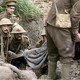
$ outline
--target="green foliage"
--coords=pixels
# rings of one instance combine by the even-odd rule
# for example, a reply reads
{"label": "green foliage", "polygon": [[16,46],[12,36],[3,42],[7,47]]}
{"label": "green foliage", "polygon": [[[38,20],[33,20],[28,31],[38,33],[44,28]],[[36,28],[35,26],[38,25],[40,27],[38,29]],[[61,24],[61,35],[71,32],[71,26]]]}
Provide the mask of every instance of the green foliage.
{"label": "green foliage", "polygon": [[37,6],[30,0],[17,0],[16,13],[16,14],[24,20],[25,20],[29,21],[34,20],[39,16],[40,16],[41,12],[41,9]]}
{"label": "green foliage", "polygon": [[4,11],[4,7],[3,9],[0,5],[0,13]]}

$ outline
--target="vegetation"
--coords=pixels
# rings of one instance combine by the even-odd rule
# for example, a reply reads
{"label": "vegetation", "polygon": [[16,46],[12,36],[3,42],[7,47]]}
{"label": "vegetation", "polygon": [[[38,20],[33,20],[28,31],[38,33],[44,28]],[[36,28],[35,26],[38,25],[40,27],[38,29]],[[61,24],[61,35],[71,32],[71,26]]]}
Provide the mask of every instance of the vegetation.
{"label": "vegetation", "polygon": [[4,11],[4,7],[3,9],[0,5],[0,12]]}
{"label": "vegetation", "polygon": [[17,0],[16,13],[20,18],[21,16],[21,19],[28,21],[34,20],[41,15],[41,9],[37,6],[30,0]]}

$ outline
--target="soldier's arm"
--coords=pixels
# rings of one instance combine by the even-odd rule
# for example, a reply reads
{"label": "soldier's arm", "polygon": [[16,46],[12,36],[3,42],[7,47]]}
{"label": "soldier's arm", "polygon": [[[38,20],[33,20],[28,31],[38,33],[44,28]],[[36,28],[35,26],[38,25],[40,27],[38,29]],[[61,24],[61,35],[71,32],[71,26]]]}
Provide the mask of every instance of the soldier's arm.
{"label": "soldier's arm", "polygon": [[41,40],[37,42],[35,47],[37,48],[41,47],[42,43],[43,44],[42,40]]}
{"label": "soldier's arm", "polygon": [[17,54],[9,50],[8,53],[9,56],[8,57],[9,59],[13,59],[17,57]]}
{"label": "soldier's arm", "polygon": [[23,47],[22,48],[23,50],[28,49],[29,45],[29,38],[25,35],[23,35]]}
{"label": "soldier's arm", "polygon": [[72,9],[72,4],[71,0],[63,0],[64,2],[65,12],[70,13],[71,7]]}
{"label": "soldier's arm", "polygon": [[0,20],[5,17],[5,12],[1,12],[0,15]]}
{"label": "soldier's arm", "polygon": [[78,33],[79,27],[80,15],[80,0],[76,3],[75,3],[72,9],[70,14],[71,18],[72,28],[72,33],[75,35],[79,34]]}

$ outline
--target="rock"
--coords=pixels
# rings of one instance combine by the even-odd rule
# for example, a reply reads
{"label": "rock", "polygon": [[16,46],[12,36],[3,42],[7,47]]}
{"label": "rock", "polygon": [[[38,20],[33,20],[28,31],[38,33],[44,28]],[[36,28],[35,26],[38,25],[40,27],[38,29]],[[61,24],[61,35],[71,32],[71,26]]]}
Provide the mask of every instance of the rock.
{"label": "rock", "polygon": [[37,76],[35,74],[32,70],[23,70],[22,69],[21,74],[24,80],[37,80]]}
{"label": "rock", "polygon": [[15,80],[15,78],[13,72],[9,67],[1,66],[0,67],[0,80]]}
{"label": "rock", "polygon": [[37,80],[37,77],[35,73],[31,70],[20,70],[16,67],[10,64],[5,64],[7,63],[0,62],[0,80]]}
{"label": "rock", "polygon": [[40,80],[43,79],[43,80],[47,79],[48,76],[47,75],[43,75],[39,78]]}

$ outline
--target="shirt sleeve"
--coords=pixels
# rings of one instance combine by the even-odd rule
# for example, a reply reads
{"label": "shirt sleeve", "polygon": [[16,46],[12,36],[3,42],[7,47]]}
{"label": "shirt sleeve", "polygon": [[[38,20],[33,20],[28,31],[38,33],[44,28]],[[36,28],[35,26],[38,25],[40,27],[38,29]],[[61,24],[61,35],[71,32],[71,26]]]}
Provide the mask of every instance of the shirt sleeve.
{"label": "shirt sleeve", "polygon": [[29,40],[25,35],[22,43],[22,50],[28,49],[29,45]]}
{"label": "shirt sleeve", "polygon": [[75,36],[78,32],[79,28],[80,14],[80,1],[79,1],[75,3],[72,9],[70,14],[71,18],[72,30],[72,32]]}

